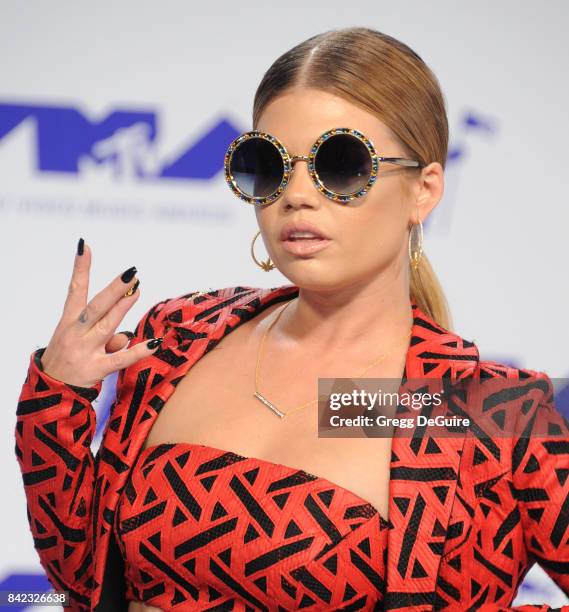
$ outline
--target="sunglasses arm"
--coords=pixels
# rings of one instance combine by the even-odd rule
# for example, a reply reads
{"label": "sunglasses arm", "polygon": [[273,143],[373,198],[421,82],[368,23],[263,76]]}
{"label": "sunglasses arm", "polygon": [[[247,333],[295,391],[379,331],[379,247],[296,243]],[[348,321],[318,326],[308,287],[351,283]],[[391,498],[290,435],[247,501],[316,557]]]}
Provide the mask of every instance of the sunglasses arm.
{"label": "sunglasses arm", "polygon": [[424,164],[416,160],[412,160],[404,158],[394,157],[384,157],[378,156],[378,160],[382,162],[392,163],[404,166],[411,167],[415,167],[419,168],[424,167]]}

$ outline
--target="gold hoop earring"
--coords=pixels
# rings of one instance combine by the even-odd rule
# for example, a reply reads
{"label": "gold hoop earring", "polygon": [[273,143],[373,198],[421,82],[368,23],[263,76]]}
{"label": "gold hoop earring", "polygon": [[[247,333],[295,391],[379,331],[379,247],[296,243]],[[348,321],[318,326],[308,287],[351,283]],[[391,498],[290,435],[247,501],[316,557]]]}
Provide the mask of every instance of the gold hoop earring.
{"label": "gold hoop earring", "polygon": [[[423,228],[421,220],[416,224],[412,224],[410,231],[408,244],[409,258],[411,266],[415,272],[418,268],[423,254]],[[418,227],[420,231],[414,231]],[[417,244],[412,245],[413,242]]]}
{"label": "gold hoop earring", "polygon": [[260,229],[255,235],[252,241],[251,246],[251,255],[256,265],[263,269],[263,270],[267,272],[275,268],[269,256],[266,261],[260,261],[255,257],[254,248],[255,242],[257,238],[260,234]]}

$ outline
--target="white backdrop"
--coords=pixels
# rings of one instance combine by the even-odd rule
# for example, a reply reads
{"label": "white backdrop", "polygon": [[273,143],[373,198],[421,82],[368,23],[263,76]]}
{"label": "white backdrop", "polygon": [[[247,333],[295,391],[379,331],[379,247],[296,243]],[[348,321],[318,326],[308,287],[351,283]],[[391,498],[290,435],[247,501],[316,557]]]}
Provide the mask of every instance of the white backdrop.
{"label": "white backdrop", "polygon": [[[447,101],[451,136],[445,195],[425,230],[425,249],[447,293],[457,333],[477,343],[483,357],[547,372],[552,377],[569,377],[567,311],[567,235],[569,220],[567,153],[569,93],[567,77],[569,6],[565,1],[433,2],[324,1],[275,3],[262,2],[102,1],[95,3],[0,0],[0,257],[3,279],[3,356],[2,491],[11,492],[3,507],[0,591],[14,584],[39,585],[42,571],[27,526],[23,489],[14,453],[15,409],[31,350],[46,345],[60,315],[71,272],[77,240],[82,235],[93,250],[91,296],[130,265],[137,265],[142,295],[120,327],[130,329],[154,302],[197,289],[245,285],[272,287],[290,282],[276,271],[264,274],[251,260],[248,247],[257,228],[253,209],[235,198],[225,186],[219,152],[235,133],[250,129],[253,94],[265,70],[279,54],[310,36],[328,29],[354,25],[374,27],[402,40],[416,50],[438,75]],[[568,600],[539,568],[531,570],[514,603],[543,601],[560,606]],[[111,398],[114,379],[106,381],[97,409],[104,410]]]}

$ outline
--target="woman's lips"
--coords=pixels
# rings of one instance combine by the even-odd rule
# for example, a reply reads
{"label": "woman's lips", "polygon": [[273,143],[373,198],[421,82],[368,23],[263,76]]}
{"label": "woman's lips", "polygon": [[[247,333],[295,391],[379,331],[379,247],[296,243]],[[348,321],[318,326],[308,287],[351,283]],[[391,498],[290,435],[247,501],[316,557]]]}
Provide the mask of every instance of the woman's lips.
{"label": "woman's lips", "polygon": [[292,240],[287,240],[281,241],[284,249],[288,252],[295,255],[308,255],[319,251],[327,247],[332,241],[331,239],[303,238]]}

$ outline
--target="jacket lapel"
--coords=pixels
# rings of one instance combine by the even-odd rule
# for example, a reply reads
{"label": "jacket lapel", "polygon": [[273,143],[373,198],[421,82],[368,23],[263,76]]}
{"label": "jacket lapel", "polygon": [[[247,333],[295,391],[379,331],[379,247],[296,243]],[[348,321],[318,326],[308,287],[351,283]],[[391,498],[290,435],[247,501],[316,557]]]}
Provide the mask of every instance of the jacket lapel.
{"label": "jacket lapel", "polygon": [[[179,382],[196,362],[234,329],[273,304],[296,298],[299,290],[294,284],[268,289],[233,287],[211,292],[197,297],[185,296],[165,306],[162,320],[165,325],[164,342],[154,354],[123,371],[117,387],[119,393],[111,409],[98,454],[93,506],[94,580],[93,609],[101,598],[101,593],[112,588],[108,568],[109,542],[119,496],[154,421]],[[431,603],[455,491],[463,438],[430,439],[426,436],[417,439],[401,436],[397,429],[392,444],[389,516],[392,527],[388,536],[387,585],[391,604],[417,605]],[[410,346],[406,359],[404,380],[423,377],[461,379],[471,375],[478,362],[478,352],[475,345],[440,327],[412,303],[414,316]],[[113,541],[111,549],[117,555]]]}
{"label": "jacket lapel", "polygon": [[[456,491],[459,467],[466,435],[443,437],[431,435],[432,426],[412,436],[397,427],[393,435],[390,474],[389,520],[391,526],[388,536],[387,565],[387,589],[385,609],[398,609],[431,610],[437,603],[436,582]],[[477,368],[479,357],[477,348],[474,344],[439,326],[412,302],[414,316],[412,332],[400,393],[413,390],[413,380],[426,378],[440,390],[442,386],[447,391],[471,377]],[[452,416],[445,401],[442,406],[442,414]],[[439,386],[435,381],[446,381]]]}

